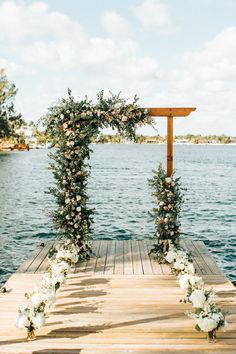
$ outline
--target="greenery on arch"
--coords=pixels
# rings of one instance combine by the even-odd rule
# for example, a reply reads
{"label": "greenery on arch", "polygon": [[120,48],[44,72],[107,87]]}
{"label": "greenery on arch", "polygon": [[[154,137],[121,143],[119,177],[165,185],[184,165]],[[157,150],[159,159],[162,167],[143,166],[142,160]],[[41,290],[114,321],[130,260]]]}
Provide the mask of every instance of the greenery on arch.
{"label": "greenery on arch", "polygon": [[118,130],[119,133],[128,139],[135,140],[135,133],[137,126],[150,123],[152,122],[146,109],[140,108],[138,104],[138,99],[136,95],[131,103],[117,95],[110,94],[110,97],[105,97],[103,91],[98,94],[96,103],[94,103],[87,98],[81,101],[76,101],[69,90],[69,97],[59,101],[58,105],[51,107],[45,119],[45,124],[48,132],[52,138],[56,151],[50,155],[53,161],[50,165],[54,175],[56,183],[55,187],[50,188],[50,193],[55,196],[58,208],[52,212],[52,217],[55,225],[59,233],[74,242],[80,249],[81,257],[86,257],[90,250],[90,236],[92,229],[93,215],[93,211],[88,205],[87,185],[90,172],[89,158],[92,151],[90,145],[93,138],[98,135],[101,129],[109,127]]}

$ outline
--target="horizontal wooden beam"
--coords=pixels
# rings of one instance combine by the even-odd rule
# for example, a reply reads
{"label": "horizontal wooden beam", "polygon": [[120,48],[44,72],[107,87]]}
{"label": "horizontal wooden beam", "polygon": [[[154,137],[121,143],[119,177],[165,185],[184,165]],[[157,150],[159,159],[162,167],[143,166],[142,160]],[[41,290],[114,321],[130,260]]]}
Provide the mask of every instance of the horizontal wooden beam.
{"label": "horizontal wooden beam", "polygon": [[184,117],[188,116],[191,112],[195,111],[197,109],[194,107],[187,107],[183,108],[179,107],[180,108],[170,107],[166,107],[164,108],[147,108],[149,116],[156,117]]}

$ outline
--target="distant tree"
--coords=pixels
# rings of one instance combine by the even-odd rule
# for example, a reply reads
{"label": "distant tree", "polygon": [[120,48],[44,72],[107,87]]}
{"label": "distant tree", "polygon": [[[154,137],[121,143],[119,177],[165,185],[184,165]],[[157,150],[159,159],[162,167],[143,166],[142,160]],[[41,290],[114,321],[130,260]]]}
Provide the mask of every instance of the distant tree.
{"label": "distant tree", "polygon": [[4,70],[0,68],[0,138],[8,137],[16,135],[15,130],[21,127],[24,122],[22,118],[21,119],[21,114],[17,114],[15,110],[13,101],[17,93],[17,89],[14,83],[10,83],[8,80]]}

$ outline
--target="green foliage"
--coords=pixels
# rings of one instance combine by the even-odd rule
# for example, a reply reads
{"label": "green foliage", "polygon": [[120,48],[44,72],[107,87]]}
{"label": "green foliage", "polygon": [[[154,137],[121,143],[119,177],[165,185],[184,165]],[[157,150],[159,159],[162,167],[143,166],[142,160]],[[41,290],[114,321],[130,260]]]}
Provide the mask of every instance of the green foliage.
{"label": "green foliage", "polygon": [[16,135],[15,132],[16,129],[21,127],[24,122],[22,118],[21,119],[21,114],[17,114],[15,111],[13,101],[16,95],[17,90],[14,84],[9,82],[4,72],[4,70],[0,69],[0,138],[3,138]]}
{"label": "green foliage", "polygon": [[153,194],[157,207],[154,207],[150,214],[155,223],[155,233],[156,243],[152,251],[157,257],[159,262],[165,262],[164,255],[168,250],[170,241],[175,247],[179,246],[180,223],[179,219],[183,200],[183,189],[181,186],[180,178],[174,178],[174,176],[168,177],[167,176],[166,172],[160,164],[158,168],[154,173],[153,178],[148,181],[153,190]]}
{"label": "green foliage", "polygon": [[92,229],[93,211],[88,206],[87,185],[90,172],[90,167],[88,161],[91,153],[90,144],[99,133],[100,129],[110,126],[126,137],[131,139],[135,139],[135,130],[137,125],[146,123],[150,121],[145,110],[140,108],[137,104],[138,99],[135,97],[133,102],[129,103],[119,96],[111,95],[105,99],[103,92],[99,93],[97,103],[94,104],[86,98],[81,101],[76,101],[69,90],[69,95],[68,99],[62,99],[57,106],[51,107],[45,120],[47,131],[51,138],[56,149],[55,153],[50,155],[54,162],[51,165],[56,182],[56,186],[49,191],[55,196],[58,207],[52,214],[55,225],[60,232],[65,236],[70,239],[83,250],[81,256],[85,256],[89,253],[90,245],[89,240]]}

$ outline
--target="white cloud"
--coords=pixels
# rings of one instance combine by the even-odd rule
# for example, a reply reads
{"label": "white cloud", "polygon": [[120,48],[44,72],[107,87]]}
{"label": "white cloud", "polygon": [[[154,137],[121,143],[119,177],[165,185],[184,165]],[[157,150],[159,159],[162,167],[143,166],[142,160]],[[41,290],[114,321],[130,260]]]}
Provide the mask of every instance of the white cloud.
{"label": "white cloud", "polygon": [[[189,120],[179,119],[176,125],[176,133],[179,128],[184,132],[211,132],[222,133],[236,129],[236,121],[231,121],[235,107],[236,73],[236,27],[226,28],[209,41],[202,45],[201,49],[197,51],[187,52],[179,56],[179,65],[166,69],[162,68],[155,55],[149,56],[147,50],[142,47],[140,38],[132,38],[130,28],[125,19],[113,11],[103,13],[102,22],[108,32],[106,36],[90,36],[80,23],[61,13],[51,11],[45,3],[17,3],[8,1],[0,4],[0,32],[5,34],[0,38],[0,51],[5,54],[0,60],[0,67],[6,67],[10,80],[14,81],[19,89],[16,102],[18,108],[27,119],[38,119],[46,110],[51,103],[55,103],[58,97],[65,96],[68,86],[72,89],[74,96],[83,97],[86,93],[90,98],[95,98],[97,91],[101,90],[117,92],[122,91],[125,96],[131,97],[136,93],[141,97],[140,104],[144,106],[197,106],[197,111]],[[158,28],[163,30],[171,27],[171,21],[165,5],[162,11],[163,22],[154,23]],[[146,1],[140,7],[149,4],[164,5],[159,1]],[[125,29],[119,37],[119,26]],[[115,20],[111,21],[113,15]]]}
{"label": "white cloud", "polygon": [[107,11],[103,13],[102,18],[102,23],[106,31],[110,34],[120,38],[121,37],[129,35],[130,31],[129,25],[125,18],[123,17],[115,11]]}
{"label": "white cloud", "polygon": [[145,0],[142,4],[138,5],[134,10],[134,12],[138,20],[141,24],[145,30],[151,30],[151,31],[155,30],[162,34],[170,34],[173,30],[173,26],[168,5],[161,1],[157,0]]}

